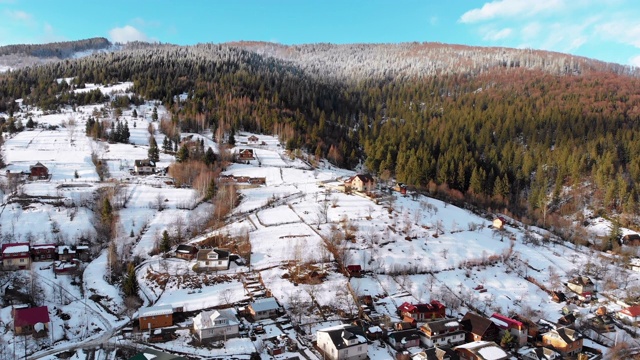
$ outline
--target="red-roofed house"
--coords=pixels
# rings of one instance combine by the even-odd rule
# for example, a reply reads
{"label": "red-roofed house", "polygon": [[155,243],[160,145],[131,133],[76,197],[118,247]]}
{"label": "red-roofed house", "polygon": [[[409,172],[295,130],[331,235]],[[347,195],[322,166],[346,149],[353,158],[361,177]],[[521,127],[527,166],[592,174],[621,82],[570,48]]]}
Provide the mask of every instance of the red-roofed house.
{"label": "red-roofed house", "polygon": [[361,277],[362,275],[362,269],[360,265],[347,265],[346,269],[350,277]]}
{"label": "red-roofed house", "polygon": [[372,176],[365,174],[358,174],[351,177],[345,181],[345,187],[350,188],[356,191],[363,192],[369,192],[375,190],[375,181]]}
{"label": "red-roofed house", "polygon": [[499,216],[495,218],[492,223],[494,229],[501,230],[503,229],[506,223],[506,219],[500,216]]}
{"label": "red-roofed house", "polygon": [[47,306],[41,306],[43,307],[25,308],[13,308],[14,332],[17,335],[25,335],[32,334],[36,337],[44,336],[47,332],[50,320]]}
{"label": "red-roofed house", "polygon": [[640,321],[640,305],[633,305],[635,306],[628,307],[619,311],[618,311],[617,315],[621,320],[625,320],[629,321],[634,324]]}
{"label": "red-roofed house", "polygon": [[426,321],[438,318],[444,318],[445,316],[446,307],[442,304],[436,300],[432,300],[429,304],[411,304],[407,302],[398,307],[398,311],[401,315],[406,317],[410,317],[419,321]]}
{"label": "red-roofed house", "polygon": [[500,334],[503,335],[507,330],[513,335],[520,346],[526,345],[527,341],[528,331],[522,322],[512,319],[497,313],[494,313],[489,319],[500,328]]}
{"label": "red-roofed house", "polygon": [[56,244],[43,244],[41,245],[34,245],[30,247],[31,254],[34,261],[53,261],[55,256],[56,250]]}
{"label": "red-roofed house", "polygon": [[3,244],[1,250],[2,248],[2,261],[4,269],[8,270],[23,269],[30,269],[31,259],[29,243],[14,243],[12,244]]}

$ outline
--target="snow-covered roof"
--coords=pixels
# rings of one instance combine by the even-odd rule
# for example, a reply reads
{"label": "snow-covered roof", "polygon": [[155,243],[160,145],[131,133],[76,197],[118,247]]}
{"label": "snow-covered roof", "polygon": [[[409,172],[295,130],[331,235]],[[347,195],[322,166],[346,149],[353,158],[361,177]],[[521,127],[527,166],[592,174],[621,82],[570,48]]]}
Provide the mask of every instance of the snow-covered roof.
{"label": "snow-covered roof", "polygon": [[27,245],[16,245],[14,246],[8,246],[4,249],[3,254],[11,254],[20,253],[29,252],[29,246]]}
{"label": "snow-covered roof", "polygon": [[235,311],[232,309],[222,309],[218,310],[204,311],[194,317],[193,321],[195,329],[202,329],[211,328],[215,326],[215,319],[222,318],[226,319],[228,324],[233,324],[238,323],[235,316]]}
{"label": "snow-covered roof", "polygon": [[138,313],[139,317],[142,317],[155,316],[173,314],[173,309],[172,305],[163,305],[161,306],[157,306],[145,308],[141,308]]}
{"label": "snow-covered roof", "polygon": [[250,305],[253,310],[257,312],[259,312],[271,310],[275,310],[279,308],[279,306],[275,298],[271,297],[267,298],[265,298],[256,300]]}
{"label": "snow-covered roof", "polygon": [[508,357],[507,353],[499,347],[496,343],[488,341],[476,341],[458,346],[454,349],[466,349],[481,356],[486,360],[496,360],[507,359]]}

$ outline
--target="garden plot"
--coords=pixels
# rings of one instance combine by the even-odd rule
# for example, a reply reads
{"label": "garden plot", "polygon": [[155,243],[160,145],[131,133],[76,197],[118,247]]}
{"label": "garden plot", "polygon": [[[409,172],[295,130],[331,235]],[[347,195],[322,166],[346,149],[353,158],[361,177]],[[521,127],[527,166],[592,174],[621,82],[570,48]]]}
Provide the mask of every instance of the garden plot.
{"label": "garden plot", "polygon": [[286,205],[282,205],[274,208],[269,208],[261,211],[256,214],[256,216],[261,224],[261,225],[266,226],[283,225],[285,224],[298,223],[301,221],[297,214]]}
{"label": "garden plot", "polygon": [[293,259],[297,257],[303,262],[316,262],[323,257],[323,240],[311,229],[307,226],[296,224],[285,224],[287,225],[273,226],[258,229],[250,234],[250,239],[252,247],[251,262],[252,266],[258,268],[279,265],[284,261],[288,259]]}

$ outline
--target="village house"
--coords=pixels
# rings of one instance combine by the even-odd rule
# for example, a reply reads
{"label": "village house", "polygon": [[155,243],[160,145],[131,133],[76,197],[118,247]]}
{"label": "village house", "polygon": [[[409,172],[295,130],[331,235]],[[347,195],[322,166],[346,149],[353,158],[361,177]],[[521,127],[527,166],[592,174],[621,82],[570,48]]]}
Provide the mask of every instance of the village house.
{"label": "village house", "polygon": [[258,299],[247,306],[247,310],[251,316],[255,320],[259,320],[268,318],[277,315],[280,307],[275,298],[271,297],[266,298]]}
{"label": "village house", "polygon": [[56,244],[42,244],[40,245],[34,245],[30,247],[30,251],[33,261],[53,261],[55,257]]}
{"label": "village house", "polygon": [[621,310],[617,312],[617,316],[619,319],[627,321],[633,324],[637,324],[640,320],[640,305],[633,305],[635,306],[628,307]]}
{"label": "village house", "polygon": [[388,334],[388,343],[397,351],[401,351],[413,347],[420,347],[420,332],[414,329],[409,329],[411,330],[406,330],[393,332]]}
{"label": "village house", "polygon": [[398,307],[398,312],[401,316],[405,316],[413,318],[420,322],[425,321],[441,318],[445,318],[446,307],[442,304],[436,300],[432,300],[429,304],[411,304],[407,302],[404,303]]}
{"label": "village house", "polygon": [[202,249],[197,252],[197,264],[199,270],[225,270],[229,268],[230,263],[229,256],[229,252],[224,250],[218,249]]}
{"label": "village house", "polygon": [[375,181],[371,175],[365,174],[358,174],[349,178],[344,182],[345,186],[345,189],[349,189],[360,192],[372,192],[375,188]]}
{"label": "village house", "polygon": [[38,337],[45,336],[48,330],[50,320],[47,306],[40,306],[42,307],[25,308],[12,308],[14,334],[19,335],[26,335],[33,334],[34,337]]}
{"label": "village house", "polygon": [[497,313],[495,313],[489,318],[493,323],[497,325],[500,330],[500,336],[504,335],[508,330],[515,339],[518,345],[521,346],[525,345],[527,342],[528,333],[527,329],[523,323],[519,321],[512,319]]}
{"label": "village house", "polygon": [[349,277],[358,277],[358,278],[362,276],[362,269],[360,265],[347,265],[346,268]]}
{"label": "village house", "polygon": [[509,355],[493,341],[475,341],[457,346],[453,349],[460,355],[460,359],[469,360],[504,360],[509,359]]}
{"label": "village house", "polygon": [[12,244],[3,244],[1,248],[2,250],[2,255],[3,269],[8,270],[29,269],[31,264],[30,248],[28,243],[14,243]]}
{"label": "village house", "polygon": [[630,270],[638,272],[640,272],[640,258],[635,257],[631,259],[630,260],[628,266]]}
{"label": "village house", "polygon": [[138,314],[139,324],[139,328],[141,331],[170,326],[174,325],[173,324],[173,309],[171,305],[164,305],[162,306],[156,306],[144,308],[139,309]]}
{"label": "village house", "polygon": [[431,347],[420,352],[412,354],[411,360],[459,360],[459,356],[453,349],[436,347]]}
{"label": "village house", "polygon": [[81,264],[80,260],[76,259],[71,260],[67,262],[54,261],[53,265],[53,270],[55,274],[62,275],[72,275],[76,273],[80,268],[80,264]]}
{"label": "village house", "polygon": [[32,179],[48,179],[49,177],[49,171],[47,167],[38,161],[35,165],[30,166],[30,173],[29,177]]}
{"label": "village house", "polygon": [[502,230],[506,224],[506,219],[500,216],[499,216],[495,218],[492,223],[493,228],[497,230]]}
{"label": "village house", "polygon": [[233,309],[222,309],[220,310],[204,311],[193,318],[193,330],[201,342],[223,340],[239,336],[239,322]]}
{"label": "village house", "polygon": [[583,300],[590,300],[594,293],[595,288],[594,284],[590,278],[585,276],[578,276],[572,279],[567,282],[566,286],[575,293]]}
{"label": "village house", "polygon": [[635,233],[631,233],[625,235],[620,238],[621,245],[630,246],[640,246],[640,234]]}
{"label": "village house", "polygon": [[60,245],[57,249],[57,257],[59,261],[68,262],[78,257],[75,249],[71,246],[67,245]]}
{"label": "village house", "polygon": [[192,260],[195,259],[198,253],[198,248],[194,246],[191,245],[181,244],[176,249],[175,253],[177,258],[188,260]]}
{"label": "village house", "polygon": [[323,352],[325,359],[332,360],[360,360],[367,359],[367,341],[359,326],[345,325],[340,325],[334,327],[318,330],[316,334],[317,342],[317,348]]}
{"label": "village house", "polygon": [[420,331],[421,343],[428,348],[436,346],[454,346],[465,342],[466,334],[459,322],[457,320],[450,318],[441,319],[427,322],[420,327]]}
{"label": "village house", "polygon": [[470,311],[468,311],[460,322],[463,328],[468,333],[466,338],[467,342],[480,341],[497,341],[500,329],[489,319]]}
{"label": "village house", "polygon": [[155,349],[147,348],[136,354],[132,357],[127,360],[152,360],[150,359],[157,360],[188,360],[188,358],[168,353],[163,352]]}
{"label": "village house", "polygon": [[254,151],[253,149],[241,149],[238,151],[237,160],[240,161],[246,161],[255,160]]}
{"label": "village house", "polygon": [[259,140],[258,136],[252,135],[247,138],[249,144],[258,144]]}
{"label": "village house", "polygon": [[142,175],[154,174],[156,170],[156,166],[155,162],[148,159],[141,159],[139,160],[135,160],[134,163],[134,170],[135,174]]}
{"label": "village house", "polygon": [[579,333],[575,330],[564,327],[563,328],[553,329],[547,332],[542,335],[543,344],[551,347],[558,352],[564,357],[568,357],[575,356],[582,351],[583,344],[583,340]]}
{"label": "village house", "polygon": [[550,348],[546,347],[536,347],[534,348],[525,348],[517,352],[522,360],[562,360],[561,354]]}

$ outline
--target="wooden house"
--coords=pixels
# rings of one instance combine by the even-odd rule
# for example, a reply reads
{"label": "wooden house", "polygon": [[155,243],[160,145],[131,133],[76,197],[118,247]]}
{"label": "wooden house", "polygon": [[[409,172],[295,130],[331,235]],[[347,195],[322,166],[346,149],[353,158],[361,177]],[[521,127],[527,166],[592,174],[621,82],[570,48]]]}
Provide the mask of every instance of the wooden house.
{"label": "wooden house", "polygon": [[71,246],[67,245],[59,245],[56,252],[57,253],[57,257],[59,261],[68,262],[76,258],[77,258],[77,253],[75,248]]}
{"label": "wooden house", "polygon": [[564,327],[563,328],[553,329],[547,332],[542,335],[543,344],[552,348],[560,353],[564,358],[575,356],[581,352],[583,345],[583,339],[577,331]]}
{"label": "wooden house", "polygon": [[360,265],[347,265],[346,268],[347,274],[348,272],[349,277],[362,277],[362,269]]}
{"label": "wooden house", "polygon": [[194,246],[190,245],[182,244],[176,248],[175,255],[178,258],[188,260],[192,260],[196,258],[198,253],[198,248]]}
{"label": "wooden house", "polygon": [[31,264],[31,260],[30,247],[28,243],[10,243],[8,244],[3,244],[1,248],[2,252],[2,258],[3,268],[6,270],[20,270],[29,269]]}
{"label": "wooden house", "polygon": [[42,307],[24,308],[12,308],[14,334],[19,335],[27,335],[32,334],[36,337],[45,336],[48,330],[50,320],[47,306],[40,306]]}
{"label": "wooden house", "polygon": [[33,179],[48,179],[49,177],[49,171],[47,167],[38,161],[35,165],[30,166],[29,178]]}
{"label": "wooden house", "polygon": [[431,320],[445,317],[446,307],[442,304],[436,300],[432,300],[429,304],[411,304],[407,302],[398,307],[398,312],[401,316],[414,318],[418,321],[427,321]]}
{"label": "wooden house", "polygon": [[397,351],[405,350],[405,349],[413,347],[420,347],[420,334],[417,330],[413,329],[408,330],[399,331],[393,332],[388,334],[388,341],[391,346]]}
{"label": "wooden house", "polygon": [[40,245],[34,245],[30,247],[30,251],[33,261],[52,261],[55,259],[56,249],[56,244],[42,244]]}
{"label": "wooden house", "polygon": [[237,160],[240,161],[246,161],[255,160],[254,150],[252,149],[241,149],[238,151]]}
{"label": "wooden house", "polygon": [[427,322],[420,327],[421,343],[428,348],[436,346],[451,346],[461,344],[465,342],[466,334],[461,325],[456,319],[448,318],[436,320]]}
{"label": "wooden house", "polygon": [[631,233],[625,235],[621,237],[620,241],[622,245],[629,246],[640,246],[640,234],[635,233]]}
{"label": "wooden house", "polygon": [[502,315],[495,312],[490,318],[493,323],[497,325],[500,330],[500,334],[502,335],[506,332],[509,332],[515,338],[518,345],[521,346],[525,345],[527,343],[528,333],[527,329],[523,323],[519,321]]}
{"label": "wooden house", "polygon": [[595,285],[589,277],[585,276],[578,276],[571,279],[567,282],[566,286],[575,293],[583,300],[590,300],[594,293],[595,289]]}
{"label": "wooden house", "polygon": [[144,308],[139,309],[138,314],[139,324],[139,328],[141,331],[170,326],[174,325],[173,324],[173,309],[171,305],[164,305],[162,306],[156,306]]}
{"label": "wooden house", "polygon": [[495,218],[492,223],[493,228],[497,230],[502,230],[506,224],[506,219],[500,216],[499,216]]}
{"label": "wooden house", "polygon": [[252,135],[247,138],[249,144],[258,144],[259,142],[259,138],[257,136],[253,135]]}
{"label": "wooden house", "polygon": [[478,341],[496,341],[498,338],[500,330],[490,319],[470,311],[468,311],[460,322],[463,328],[467,333],[467,342]]}

